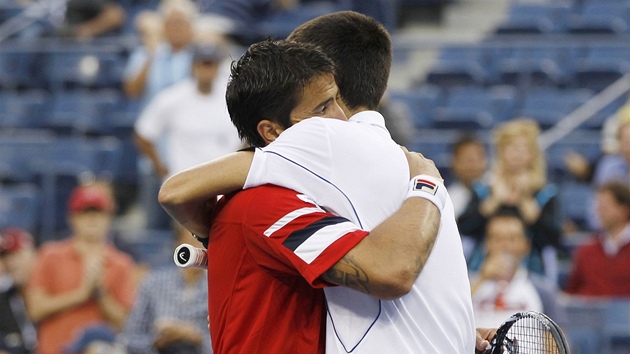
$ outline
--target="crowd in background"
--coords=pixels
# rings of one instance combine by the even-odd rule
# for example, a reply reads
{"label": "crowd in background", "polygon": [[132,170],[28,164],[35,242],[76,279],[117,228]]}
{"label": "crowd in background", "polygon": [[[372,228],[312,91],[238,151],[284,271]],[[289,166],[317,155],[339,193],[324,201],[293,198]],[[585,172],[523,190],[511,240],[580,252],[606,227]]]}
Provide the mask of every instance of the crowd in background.
{"label": "crowd in background", "polygon": [[[224,98],[231,59],[238,56],[243,46],[257,39],[255,25],[272,13],[318,3],[314,0],[238,1],[164,0],[137,13],[127,13],[121,1],[69,1],[57,14],[23,29],[17,36],[26,39],[51,35],[84,39],[122,33],[129,24],[141,41],[129,55],[121,79],[121,92],[140,107],[130,135],[140,156],[138,161],[139,181],[132,207],[122,210],[117,206],[128,202],[129,195],[121,195],[115,182],[96,179],[79,182],[65,202],[67,237],[42,243],[34,231],[8,226],[0,232],[0,353],[57,353],[211,353],[207,325],[207,285],[204,271],[171,267],[152,267],[135,258],[134,251],[116,245],[118,223],[139,213],[141,220],[131,226],[151,230],[166,230],[173,236],[168,247],[194,242],[189,233],[175,225],[157,202],[157,192],[164,179],[179,171],[230,152],[243,146],[230,122]],[[481,327],[497,326],[512,313],[524,310],[543,311],[561,323],[567,322],[560,303],[570,296],[601,298],[630,296],[630,109],[625,107],[609,118],[608,130],[602,130],[602,155],[594,162],[576,154],[566,156],[566,172],[591,187],[591,198],[584,201],[587,224],[579,227],[562,218],[558,186],[549,180],[545,153],[539,146],[541,128],[534,119],[518,116],[494,128],[490,142],[463,130],[459,141],[453,142],[452,163],[447,174],[447,187],[453,201],[471,276],[476,319]],[[395,141],[407,145],[413,130],[409,118],[383,103],[382,109]],[[381,20],[391,30],[395,29],[389,1],[359,1],[358,9]],[[574,233],[582,235],[578,245],[569,247],[565,238]]]}

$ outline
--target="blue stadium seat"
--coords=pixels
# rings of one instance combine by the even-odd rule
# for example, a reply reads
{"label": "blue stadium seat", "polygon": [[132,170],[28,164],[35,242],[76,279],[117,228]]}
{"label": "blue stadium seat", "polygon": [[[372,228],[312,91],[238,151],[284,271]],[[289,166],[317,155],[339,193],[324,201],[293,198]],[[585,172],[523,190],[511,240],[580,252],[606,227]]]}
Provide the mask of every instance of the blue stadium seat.
{"label": "blue stadium seat", "polygon": [[521,3],[515,2],[511,5],[506,18],[495,28],[495,33],[500,34],[539,34],[559,32],[563,31],[571,7],[569,2],[559,2],[552,3]]}
{"label": "blue stadium seat", "polygon": [[40,157],[45,156],[54,142],[55,138],[50,131],[40,130],[35,131],[22,129],[16,131],[0,133],[0,180],[8,182],[35,182],[38,174],[39,162]]}
{"label": "blue stadium seat", "polygon": [[83,90],[73,91],[57,91],[53,94],[52,101],[52,108],[46,126],[60,132],[71,132],[83,134],[106,135],[110,134],[113,130],[114,122],[114,117],[119,107],[119,103],[121,99],[121,95],[119,91],[112,89],[102,89],[94,91]]}
{"label": "blue stadium seat", "polygon": [[318,1],[306,2],[298,5],[295,9],[289,10],[282,10],[275,11],[261,21],[257,28],[257,35],[259,39],[270,37],[278,39],[284,39],[297,27],[303,23],[308,21],[316,17],[338,11],[351,9],[350,1],[346,0],[329,0],[327,1]]}
{"label": "blue stadium seat", "polygon": [[11,128],[37,128],[42,126],[46,118],[46,114],[50,111],[49,105],[50,101],[50,96],[45,90],[29,90],[27,91],[3,91],[0,97],[0,127],[8,129]]}
{"label": "blue stadium seat", "polygon": [[38,53],[34,50],[15,48],[7,44],[5,44],[0,47],[0,88],[7,89],[21,89],[42,88],[44,84],[43,77],[38,70]]}
{"label": "blue stadium seat", "polygon": [[580,229],[584,230],[588,229],[587,220],[587,215],[588,201],[591,199],[593,192],[592,186],[588,183],[567,181],[559,184],[559,192],[558,196],[559,200],[560,212],[562,222],[570,221]]}
{"label": "blue stadium seat", "polygon": [[494,126],[498,122],[511,118],[513,109],[516,101],[516,90],[510,86],[498,86],[487,89],[483,87],[473,86],[471,87],[462,87],[452,89],[448,94],[443,105],[438,107],[434,110],[432,126],[435,128],[458,129],[488,129]]}
{"label": "blue stadium seat", "polygon": [[37,233],[39,226],[40,206],[40,191],[37,185],[29,183],[23,183],[5,186],[0,185],[0,229],[7,227],[20,227],[32,233]]}
{"label": "blue stadium seat", "polygon": [[605,321],[606,301],[594,299],[575,297],[563,298],[560,303],[562,310],[566,315],[566,320],[560,324],[566,335],[572,354],[584,354],[601,353],[602,343],[602,331]]}
{"label": "blue stadium seat", "polygon": [[627,43],[622,43],[608,45],[594,44],[588,47],[586,53],[585,57],[576,59],[574,78],[577,86],[592,89],[598,91],[605,88],[626,74],[630,72],[630,45]]}
{"label": "blue stadium seat", "polygon": [[514,49],[509,57],[502,60],[498,63],[499,80],[502,84],[515,85],[521,87],[527,87],[531,85],[537,85],[560,86],[567,84],[572,73],[572,54],[580,50],[576,47],[558,47],[557,44],[548,43],[536,46],[519,46]]}
{"label": "blue stadium seat", "polygon": [[49,87],[55,90],[73,88],[109,88],[120,87],[122,80],[122,74],[126,61],[123,52],[123,46],[102,43],[98,45],[92,45],[62,46],[48,54],[48,59],[46,63],[46,76]]}
{"label": "blue stadium seat", "polygon": [[603,348],[602,352],[607,353],[626,353],[630,352],[630,299],[624,298],[613,298],[609,300],[605,313],[605,318],[603,332]]}
{"label": "blue stadium seat", "polygon": [[426,128],[431,125],[433,109],[440,104],[442,97],[442,91],[437,86],[431,85],[423,85],[415,88],[402,90],[389,90],[389,103],[393,106],[403,112],[410,117],[416,128]]}
{"label": "blue stadium seat", "polygon": [[449,87],[465,85],[483,85],[489,80],[489,74],[485,55],[480,46],[446,46],[440,49],[437,60],[428,71],[424,80],[428,83],[437,85],[441,87]]}
{"label": "blue stadium seat", "polygon": [[66,203],[71,191],[77,184],[82,175],[88,174],[115,181],[119,172],[120,160],[122,156],[122,149],[120,141],[116,138],[110,137],[93,138],[73,137],[66,138],[62,137],[56,139],[47,152],[38,161],[39,180],[42,186],[42,202],[44,206],[42,214],[42,236],[49,239],[56,238],[57,233],[66,228]]}
{"label": "blue stadium seat", "polygon": [[580,10],[570,16],[567,25],[567,32],[575,34],[612,34],[627,33],[629,28],[630,10],[630,4],[623,1],[590,1],[583,4]]}
{"label": "blue stadium seat", "polygon": [[586,89],[561,89],[550,87],[536,87],[528,89],[524,94],[522,107],[516,109],[515,115],[519,116],[533,118],[538,122],[542,129],[546,129],[554,125],[561,119],[588,101],[593,95],[593,91]]}
{"label": "blue stadium seat", "polygon": [[106,174],[114,178],[119,171],[119,163],[121,156],[121,144],[119,139],[111,137],[90,138],[76,137],[63,137],[56,139],[45,156],[46,161],[41,161],[42,169],[43,173],[52,173],[77,174],[88,171],[98,175]]}
{"label": "blue stadium seat", "polygon": [[565,167],[564,160],[567,153],[572,152],[579,153],[588,159],[591,163],[595,163],[601,154],[601,132],[594,129],[579,129],[573,131],[566,136],[547,148],[545,152],[548,169],[549,178],[554,181],[560,183],[571,179],[571,176]]}

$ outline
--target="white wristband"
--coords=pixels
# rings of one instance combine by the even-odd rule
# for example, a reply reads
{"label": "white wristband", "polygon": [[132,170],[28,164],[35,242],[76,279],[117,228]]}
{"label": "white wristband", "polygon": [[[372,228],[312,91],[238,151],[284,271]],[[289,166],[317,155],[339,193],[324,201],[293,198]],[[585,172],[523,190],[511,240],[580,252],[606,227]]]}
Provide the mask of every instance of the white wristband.
{"label": "white wristband", "polygon": [[440,212],[443,210],[448,195],[446,189],[441,181],[434,177],[427,175],[418,175],[411,179],[409,185],[409,189],[405,198],[406,199],[412,197],[420,197],[428,200],[437,206]]}

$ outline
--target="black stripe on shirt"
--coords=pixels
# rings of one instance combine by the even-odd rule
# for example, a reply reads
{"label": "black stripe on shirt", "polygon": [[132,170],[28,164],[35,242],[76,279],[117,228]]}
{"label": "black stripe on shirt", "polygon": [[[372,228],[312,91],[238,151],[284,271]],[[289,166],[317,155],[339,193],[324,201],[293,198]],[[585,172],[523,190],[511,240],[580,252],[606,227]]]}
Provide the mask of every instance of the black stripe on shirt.
{"label": "black stripe on shirt", "polygon": [[314,234],[324,227],[337,224],[349,221],[345,218],[336,216],[330,216],[321,219],[313,223],[302,229],[294,231],[287,237],[283,243],[283,245],[292,251],[294,251],[303,243]]}

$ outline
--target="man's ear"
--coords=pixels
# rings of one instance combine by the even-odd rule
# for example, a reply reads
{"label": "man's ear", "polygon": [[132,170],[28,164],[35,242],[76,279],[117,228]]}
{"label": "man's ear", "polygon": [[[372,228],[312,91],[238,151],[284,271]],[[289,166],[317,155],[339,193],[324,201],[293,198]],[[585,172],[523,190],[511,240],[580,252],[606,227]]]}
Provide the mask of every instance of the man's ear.
{"label": "man's ear", "polygon": [[263,120],[258,123],[257,128],[258,133],[262,137],[266,144],[268,144],[272,142],[282,133],[284,129],[278,123],[268,120]]}

